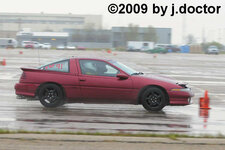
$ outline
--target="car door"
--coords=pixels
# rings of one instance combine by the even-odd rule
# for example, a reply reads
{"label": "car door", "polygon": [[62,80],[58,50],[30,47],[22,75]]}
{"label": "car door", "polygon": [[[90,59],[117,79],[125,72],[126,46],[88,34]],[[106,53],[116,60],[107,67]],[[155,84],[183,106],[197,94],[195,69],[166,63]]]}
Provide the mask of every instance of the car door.
{"label": "car door", "polygon": [[81,90],[82,96],[87,102],[98,103],[130,103],[130,102],[133,98],[131,95],[133,89],[132,86],[132,81],[130,77],[126,79],[120,79],[116,77],[117,74],[121,72],[122,71],[118,69],[112,66],[112,65],[105,61],[97,60],[83,59],[79,59],[78,62],[80,74],[79,75],[80,88]]}

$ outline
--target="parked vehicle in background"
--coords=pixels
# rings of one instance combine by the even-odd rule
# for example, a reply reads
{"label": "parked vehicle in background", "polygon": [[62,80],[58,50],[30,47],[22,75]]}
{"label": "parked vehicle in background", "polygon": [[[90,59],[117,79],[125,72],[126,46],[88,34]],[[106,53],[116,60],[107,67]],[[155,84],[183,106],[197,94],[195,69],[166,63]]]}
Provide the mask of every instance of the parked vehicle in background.
{"label": "parked vehicle in background", "polygon": [[21,44],[22,48],[25,48],[25,45],[28,43],[32,41],[22,41]]}
{"label": "parked vehicle in background", "polygon": [[50,49],[51,48],[51,44],[49,43],[43,43],[42,48],[45,49]]}
{"label": "parked vehicle in background", "polygon": [[165,48],[161,47],[156,47],[152,49],[150,49],[146,52],[153,53],[167,53],[169,51]]}
{"label": "parked vehicle in background", "polygon": [[181,50],[177,45],[165,44],[156,44],[155,47],[159,47],[167,49],[168,52],[180,52]]}
{"label": "parked vehicle in background", "polygon": [[41,48],[42,50],[43,44],[41,43],[39,43],[39,48]]}
{"label": "parked vehicle in background", "polygon": [[76,48],[76,47],[71,45],[67,45],[66,48],[68,50],[75,50]]}
{"label": "parked vehicle in background", "polygon": [[64,50],[65,48],[65,46],[63,45],[59,45],[55,48],[59,50]]}
{"label": "parked vehicle in background", "polygon": [[186,84],[177,82],[167,77],[152,75],[145,75],[144,73],[138,72],[117,61],[86,58],[71,58],[47,64],[36,69],[26,68],[22,68],[23,72],[19,82],[15,86],[16,94],[23,97],[33,97],[40,100],[41,104],[46,107],[57,107],[62,105],[67,102],[80,103],[102,103],[135,104],[142,104],[145,109],[149,111],[159,111],[168,105],[189,105],[191,102],[191,98],[193,94]]}
{"label": "parked vehicle in background", "polygon": [[128,41],[127,44],[127,50],[130,51],[146,51],[150,49],[153,49],[154,47],[154,42],[146,41]]}
{"label": "parked vehicle in background", "polygon": [[34,48],[34,42],[32,41],[23,41],[22,43],[22,47],[25,48]]}
{"label": "parked vehicle in background", "polygon": [[87,48],[79,46],[75,49],[80,50],[85,50]]}
{"label": "parked vehicle in background", "polygon": [[219,50],[216,46],[212,45],[210,46],[209,46],[206,52],[208,54],[219,54]]}
{"label": "parked vehicle in background", "polygon": [[164,48],[166,48],[168,52],[180,52],[181,50],[178,46],[174,45],[169,45]]}
{"label": "parked vehicle in background", "polygon": [[0,38],[0,47],[3,48],[16,48],[17,46],[17,41],[15,39],[11,38]]}
{"label": "parked vehicle in background", "polygon": [[34,47],[35,48],[40,48],[40,46],[41,46],[39,42],[33,41]]}

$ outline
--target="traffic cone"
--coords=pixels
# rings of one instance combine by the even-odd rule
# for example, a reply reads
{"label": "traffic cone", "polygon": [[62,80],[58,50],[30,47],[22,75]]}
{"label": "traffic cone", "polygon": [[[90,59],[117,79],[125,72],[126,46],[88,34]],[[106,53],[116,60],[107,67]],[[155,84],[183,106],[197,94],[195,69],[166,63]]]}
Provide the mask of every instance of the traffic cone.
{"label": "traffic cone", "polygon": [[206,89],[204,97],[200,97],[199,101],[200,109],[210,109],[209,104],[209,100],[210,100],[208,96],[208,92]]}
{"label": "traffic cone", "polygon": [[6,61],[7,60],[3,59],[2,64],[4,66],[6,66]]}

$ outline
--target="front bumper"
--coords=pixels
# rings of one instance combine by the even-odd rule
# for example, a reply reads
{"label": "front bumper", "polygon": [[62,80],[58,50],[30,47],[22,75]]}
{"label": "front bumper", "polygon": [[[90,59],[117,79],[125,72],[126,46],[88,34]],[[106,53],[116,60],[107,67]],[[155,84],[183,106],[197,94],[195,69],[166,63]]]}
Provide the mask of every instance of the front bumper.
{"label": "front bumper", "polygon": [[191,99],[194,95],[194,93],[190,90],[192,89],[187,88],[183,91],[170,91],[168,92],[170,101],[170,103],[168,104],[173,105],[188,105],[192,103],[192,99]]}
{"label": "front bumper", "polygon": [[214,51],[210,52],[207,53],[211,54],[218,54],[218,52]]}
{"label": "front bumper", "polygon": [[37,89],[39,85],[38,84],[26,83],[17,83],[15,86],[15,91],[16,95],[27,96],[31,97],[35,97],[35,94]]}

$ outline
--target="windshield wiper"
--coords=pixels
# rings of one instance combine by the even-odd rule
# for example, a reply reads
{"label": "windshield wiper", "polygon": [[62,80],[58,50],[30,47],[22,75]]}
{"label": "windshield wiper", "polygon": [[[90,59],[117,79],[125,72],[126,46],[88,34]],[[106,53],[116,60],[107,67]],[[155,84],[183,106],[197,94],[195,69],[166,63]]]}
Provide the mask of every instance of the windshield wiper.
{"label": "windshield wiper", "polygon": [[145,73],[141,72],[136,72],[134,73],[130,74],[132,75],[143,75]]}

